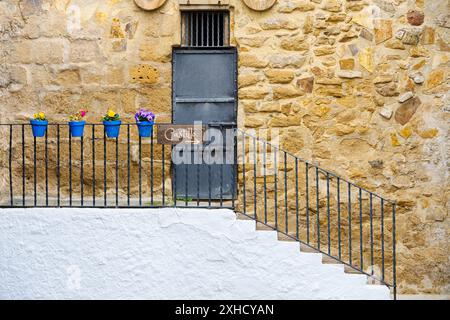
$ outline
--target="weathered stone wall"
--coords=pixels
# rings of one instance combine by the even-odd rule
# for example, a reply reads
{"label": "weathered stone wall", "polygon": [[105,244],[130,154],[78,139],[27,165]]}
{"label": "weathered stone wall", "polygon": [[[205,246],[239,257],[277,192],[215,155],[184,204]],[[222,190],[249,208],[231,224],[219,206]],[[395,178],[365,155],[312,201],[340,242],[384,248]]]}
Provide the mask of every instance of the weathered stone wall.
{"label": "weathered stone wall", "polygon": [[[283,148],[333,171],[373,191],[398,201],[398,275],[401,293],[449,293],[448,252],[448,128],[449,6],[447,1],[415,0],[316,0],[278,1],[271,9],[264,12],[255,12],[245,6],[242,1],[232,0],[231,5],[231,42],[239,48],[239,127],[260,129],[277,128]],[[16,1],[0,1],[0,119],[2,123],[23,121],[38,110],[46,111],[50,121],[66,122],[66,115],[83,107],[89,108],[88,121],[97,122],[108,107],[114,107],[127,122],[139,107],[152,108],[161,122],[171,121],[171,47],[180,43],[180,19],[177,1],[169,0],[158,10],[147,12],[136,7],[132,0],[96,1],[92,0]],[[2,176],[6,174],[5,161],[2,157]]]}

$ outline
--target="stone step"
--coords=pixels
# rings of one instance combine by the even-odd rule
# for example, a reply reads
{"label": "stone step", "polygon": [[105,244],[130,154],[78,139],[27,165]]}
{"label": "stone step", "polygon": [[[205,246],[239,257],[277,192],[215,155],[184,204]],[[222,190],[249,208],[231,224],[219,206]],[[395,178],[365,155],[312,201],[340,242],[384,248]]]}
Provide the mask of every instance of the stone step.
{"label": "stone step", "polygon": [[301,252],[310,253],[319,253],[319,251],[318,250],[311,247],[307,245],[301,243],[300,246],[300,250]]}
{"label": "stone step", "polygon": [[270,226],[260,222],[256,222],[256,230],[261,231],[274,231],[276,230],[272,227],[270,227]]}
{"label": "stone step", "polygon": [[236,212],[236,219],[239,220],[253,220],[252,218],[244,214]]}
{"label": "stone step", "polygon": [[325,264],[341,264],[343,263],[338,260],[334,258],[324,254],[322,254],[322,263]]}
{"label": "stone step", "polygon": [[289,236],[283,233],[279,232],[278,231],[277,238],[280,242],[281,241],[296,242],[295,238]]}
{"label": "stone step", "polygon": [[383,285],[383,283],[379,280],[375,279],[371,277],[367,277],[367,282],[365,282],[369,285]]}
{"label": "stone step", "polygon": [[345,273],[350,274],[361,274],[361,272],[347,265],[345,265],[344,270]]}

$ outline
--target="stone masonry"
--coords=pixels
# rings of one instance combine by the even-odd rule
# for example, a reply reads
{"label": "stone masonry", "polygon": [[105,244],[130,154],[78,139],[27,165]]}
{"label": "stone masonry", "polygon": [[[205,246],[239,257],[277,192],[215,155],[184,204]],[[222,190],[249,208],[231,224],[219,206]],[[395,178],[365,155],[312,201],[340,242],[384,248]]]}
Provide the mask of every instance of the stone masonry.
{"label": "stone masonry", "polygon": [[[448,0],[280,0],[266,12],[255,12],[239,0],[230,0],[231,44],[239,49],[239,98],[238,121],[240,128],[262,130],[273,140],[272,131],[278,133],[282,148],[331,170],[363,187],[397,201],[398,265],[399,292],[405,294],[449,294],[449,179],[449,100],[448,96],[450,15]],[[109,106],[120,113],[125,122],[133,122],[133,113],[142,106],[156,112],[158,122],[171,122],[171,48],[180,44],[180,17],[178,1],[169,0],[156,11],[143,11],[130,0],[7,0],[0,2],[0,123],[23,123],[35,112],[44,111],[51,122],[67,122],[67,115],[83,107],[89,110],[87,122],[99,122],[102,115]],[[7,188],[7,160],[2,152],[0,159],[1,193]],[[2,140],[0,146],[5,151],[7,141]]]}

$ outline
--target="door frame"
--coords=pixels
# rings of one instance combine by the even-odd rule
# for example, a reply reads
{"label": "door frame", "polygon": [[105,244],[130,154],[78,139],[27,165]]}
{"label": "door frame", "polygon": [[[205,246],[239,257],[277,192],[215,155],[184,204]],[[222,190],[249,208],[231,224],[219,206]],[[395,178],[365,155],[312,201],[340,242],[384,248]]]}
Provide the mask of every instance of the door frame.
{"label": "door frame", "polygon": [[[231,199],[233,209],[235,206],[235,201],[238,195],[238,170],[237,139],[238,115],[238,105],[239,101],[238,92],[238,52],[237,47],[233,46],[215,47],[188,47],[176,45],[177,46],[172,46],[171,63],[171,122],[173,125],[174,117],[174,107],[176,83],[175,82],[175,54],[185,51],[188,53],[205,53],[205,51],[211,53],[229,53],[234,55],[234,85],[233,85],[235,100],[233,111],[235,116],[235,122],[234,127],[235,131],[234,138],[234,145],[233,149],[234,155],[234,165],[235,169],[234,182],[234,186]],[[171,184],[174,203],[177,203],[174,185],[175,185],[175,169],[171,160],[170,172],[171,176]],[[174,146],[172,144],[171,149],[171,154],[172,154]]]}

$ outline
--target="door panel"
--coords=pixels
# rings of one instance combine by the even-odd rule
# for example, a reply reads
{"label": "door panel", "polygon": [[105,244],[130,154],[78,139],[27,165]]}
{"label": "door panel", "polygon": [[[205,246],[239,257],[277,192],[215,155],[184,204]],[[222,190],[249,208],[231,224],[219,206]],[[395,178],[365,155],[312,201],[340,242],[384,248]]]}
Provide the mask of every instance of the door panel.
{"label": "door panel", "polygon": [[[235,48],[225,48],[221,49],[173,49],[173,124],[192,124],[196,121],[202,121],[208,128],[204,145],[198,147],[187,145],[174,147],[174,159],[184,152],[184,159],[191,159],[190,163],[186,164],[175,161],[173,165],[174,194],[179,198],[206,199],[231,199],[235,193],[235,186],[236,168],[235,163],[224,163],[228,160],[234,159],[235,147],[233,143],[225,145],[223,140],[215,141],[207,135],[216,136],[217,132],[221,132],[224,140],[226,129],[235,129],[236,123],[237,97],[237,74],[236,64],[237,54]],[[214,159],[222,159],[223,163],[211,163],[210,153],[203,150],[211,150]]]}

